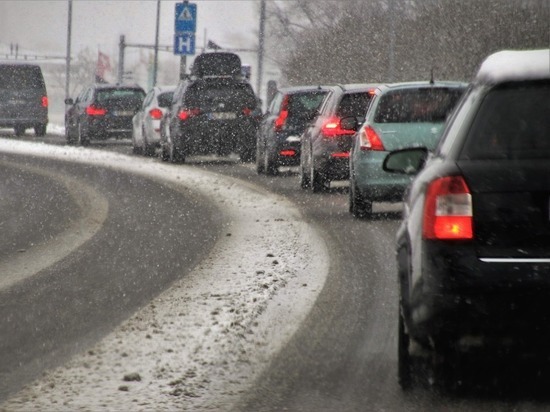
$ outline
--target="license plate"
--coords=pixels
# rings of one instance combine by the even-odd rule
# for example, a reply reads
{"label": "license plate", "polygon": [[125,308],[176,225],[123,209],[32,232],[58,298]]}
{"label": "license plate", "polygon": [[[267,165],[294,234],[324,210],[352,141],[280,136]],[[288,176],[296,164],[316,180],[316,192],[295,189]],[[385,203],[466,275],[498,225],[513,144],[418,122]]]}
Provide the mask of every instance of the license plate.
{"label": "license plate", "polygon": [[215,120],[228,120],[235,119],[236,117],[236,113],[232,112],[213,112],[215,113],[210,113],[209,118]]}
{"label": "license plate", "polygon": [[114,115],[117,116],[133,116],[134,113],[131,111],[114,111]]}

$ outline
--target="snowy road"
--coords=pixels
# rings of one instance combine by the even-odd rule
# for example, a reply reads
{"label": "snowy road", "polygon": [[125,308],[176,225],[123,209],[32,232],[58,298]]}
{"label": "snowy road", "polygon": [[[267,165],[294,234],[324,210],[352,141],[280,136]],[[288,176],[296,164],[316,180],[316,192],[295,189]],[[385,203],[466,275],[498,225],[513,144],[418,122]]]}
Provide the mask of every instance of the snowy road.
{"label": "snowy road", "polygon": [[[84,149],[43,146],[11,141],[0,141],[0,151],[99,165],[167,182],[173,190],[192,188],[210,199],[226,217],[229,225],[224,228],[224,234],[206,257],[191,273],[176,281],[169,290],[161,294],[99,342],[73,358],[70,363],[52,371],[1,405],[2,410],[45,410],[54,406],[56,410],[96,409],[123,410],[137,409],[174,410],[226,409],[242,394],[263,369],[266,363],[290,338],[306,315],[322,288],[328,265],[323,242],[303,220],[299,212],[289,202],[258,187],[241,183],[234,179],[197,171],[189,167],[175,167],[150,161],[143,163],[124,156]],[[135,380],[125,381],[130,376]]]}

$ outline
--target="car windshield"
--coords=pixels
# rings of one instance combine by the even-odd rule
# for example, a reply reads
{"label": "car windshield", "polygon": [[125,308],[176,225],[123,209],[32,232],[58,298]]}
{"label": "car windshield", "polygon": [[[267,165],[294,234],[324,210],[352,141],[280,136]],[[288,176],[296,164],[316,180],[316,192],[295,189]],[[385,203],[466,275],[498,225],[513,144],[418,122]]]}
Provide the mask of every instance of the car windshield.
{"label": "car windshield", "polygon": [[550,159],[550,82],[541,83],[539,82],[526,85],[511,84],[494,90],[484,99],[472,125],[465,146],[462,150],[461,157],[475,160],[486,159]]}
{"label": "car windshield", "polygon": [[374,123],[399,123],[422,122],[444,122],[451,110],[455,107],[456,103],[463,93],[462,89],[436,88],[421,88],[417,89],[407,89],[403,90],[389,91],[381,96],[374,118]]}

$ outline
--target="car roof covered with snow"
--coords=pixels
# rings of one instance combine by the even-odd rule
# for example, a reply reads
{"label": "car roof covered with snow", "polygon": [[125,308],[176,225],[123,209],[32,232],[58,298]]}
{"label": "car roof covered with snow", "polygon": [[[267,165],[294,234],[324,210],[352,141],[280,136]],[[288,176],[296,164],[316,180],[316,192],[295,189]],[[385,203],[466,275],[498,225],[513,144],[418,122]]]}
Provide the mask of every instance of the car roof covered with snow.
{"label": "car roof covered with snow", "polygon": [[538,50],[506,50],[494,53],[486,58],[482,63],[474,81],[476,83],[482,83],[493,84],[512,81],[550,79],[550,49],[540,49]]}

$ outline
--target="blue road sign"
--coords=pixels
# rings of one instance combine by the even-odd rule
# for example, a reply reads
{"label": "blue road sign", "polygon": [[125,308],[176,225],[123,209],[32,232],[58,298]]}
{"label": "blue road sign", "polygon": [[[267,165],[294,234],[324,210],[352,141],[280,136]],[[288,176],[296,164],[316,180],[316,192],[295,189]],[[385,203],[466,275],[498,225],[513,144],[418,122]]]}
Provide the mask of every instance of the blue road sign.
{"label": "blue road sign", "polygon": [[177,34],[183,32],[196,32],[197,10],[197,5],[194,3],[175,3],[175,33]]}
{"label": "blue road sign", "polygon": [[174,55],[195,55],[195,33],[191,32],[185,32],[183,33],[176,33],[174,36]]}

